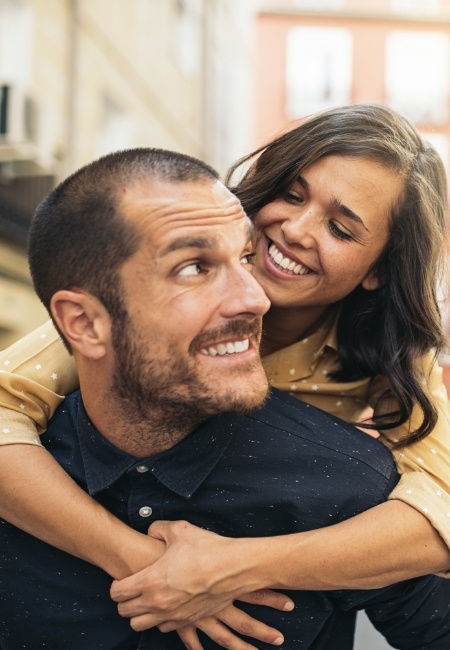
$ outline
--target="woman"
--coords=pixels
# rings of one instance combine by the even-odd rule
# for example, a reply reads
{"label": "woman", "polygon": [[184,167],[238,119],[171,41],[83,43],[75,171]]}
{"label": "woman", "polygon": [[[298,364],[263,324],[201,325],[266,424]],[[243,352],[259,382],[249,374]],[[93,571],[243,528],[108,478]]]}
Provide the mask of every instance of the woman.
{"label": "woman", "polygon": [[[371,407],[373,419],[364,426],[379,432],[382,440],[392,448],[403,477],[389,502],[330,529],[291,536],[279,545],[263,543],[270,551],[251,573],[254,579],[231,577],[230,600],[251,585],[314,589],[355,587],[368,588],[450,567],[450,489],[446,471],[450,454],[450,411],[435,357],[444,345],[436,294],[445,233],[446,187],[443,165],[434,150],[424,144],[411,124],[391,111],[374,105],[338,108],[315,116],[256,152],[257,159],[234,189],[255,224],[255,273],[273,304],[264,322],[263,354],[271,383],[354,423]],[[5,403],[16,410],[20,423],[4,426],[3,442],[35,443],[20,446],[9,444],[0,448],[0,488],[6,496],[0,515],[40,537],[101,566],[118,579],[151,562],[149,548],[77,489],[39,445],[35,431],[25,430],[23,410],[42,428],[61,399],[53,392],[67,393],[77,386],[72,365],[49,324],[4,353],[1,361],[17,374],[30,374],[31,380],[5,373],[1,376]],[[168,610],[161,616],[143,613],[153,597],[144,594],[147,572],[116,584],[114,592],[124,615],[133,615],[136,628],[192,614],[201,598],[175,613]],[[159,525],[156,532],[178,547],[177,526]],[[277,564],[277,579],[265,583],[260,576],[271,561]],[[222,555],[203,582],[226,574]],[[35,383],[36,371],[44,367],[50,370],[45,388]],[[206,549],[220,548],[230,540],[209,536]],[[201,541],[206,534],[188,527],[183,533]],[[214,611],[213,597],[202,600],[202,612]],[[134,559],[124,556],[123,548],[134,546]],[[26,486],[16,477],[19,472],[26,477]],[[317,574],[306,571],[314,564]],[[393,516],[400,524],[393,529]],[[64,508],[70,499],[70,514]],[[310,548],[304,540],[314,539]]]}

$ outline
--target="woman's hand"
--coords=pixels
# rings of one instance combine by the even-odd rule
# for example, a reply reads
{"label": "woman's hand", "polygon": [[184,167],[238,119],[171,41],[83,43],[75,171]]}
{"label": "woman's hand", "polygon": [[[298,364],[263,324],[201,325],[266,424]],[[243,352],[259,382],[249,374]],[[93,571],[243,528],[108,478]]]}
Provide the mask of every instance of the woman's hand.
{"label": "woman's hand", "polygon": [[262,585],[251,583],[246,576],[253,565],[251,553],[246,553],[246,540],[223,537],[196,527],[184,521],[174,522],[157,522],[150,527],[148,534],[165,542],[167,550],[160,560],[132,576],[113,583],[110,596],[118,603],[118,611],[122,616],[129,617],[132,628],[139,632],[157,625],[164,632],[174,630],[215,614],[245,593],[247,601],[290,612],[293,608],[293,602],[282,594],[259,589]]}
{"label": "woman's hand", "polygon": [[[197,630],[200,630],[220,646],[232,650],[257,650],[254,646],[238,637],[233,633],[236,632],[263,642],[279,646],[284,642],[284,637],[280,632],[255,619],[233,605],[229,605],[215,615],[196,622],[195,626],[189,626],[176,630],[188,650],[202,650],[202,646],[198,637]],[[271,605],[271,596],[276,592],[267,592],[268,598],[259,604]],[[251,594],[248,598],[244,596],[239,600],[247,602],[254,602]],[[276,608],[276,604],[272,605]]]}

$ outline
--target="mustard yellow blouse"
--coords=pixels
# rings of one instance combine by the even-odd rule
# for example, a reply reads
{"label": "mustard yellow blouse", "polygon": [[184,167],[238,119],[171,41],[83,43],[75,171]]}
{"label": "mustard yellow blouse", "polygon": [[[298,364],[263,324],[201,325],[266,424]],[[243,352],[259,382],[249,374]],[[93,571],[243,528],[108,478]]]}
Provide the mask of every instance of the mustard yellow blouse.
{"label": "mustard yellow blouse", "polygon": [[[74,361],[66,350],[50,321],[0,354],[0,444],[26,443],[40,444],[38,433],[44,432],[48,421],[65,395],[79,387]],[[338,383],[331,380],[330,373],[338,367],[336,336],[336,314],[313,335],[264,358],[264,365],[271,382],[274,386],[347,421],[357,421],[386,386],[388,380],[380,379],[368,398],[368,378],[348,383]],[[402,479],[388,498],[402,500],[423,513],[437,530],[450,548],[450,407],[440,368],[430,355],[424,361],[424,371],[430,386],[433,401],[439,412],[438,423],[431,435],[420,442],[393,453]],[[382,432],[380,440],[386,444],[403,438],[408,433],[408,423],[394,430]],[[421,418],[419,412],[412,417]]]}

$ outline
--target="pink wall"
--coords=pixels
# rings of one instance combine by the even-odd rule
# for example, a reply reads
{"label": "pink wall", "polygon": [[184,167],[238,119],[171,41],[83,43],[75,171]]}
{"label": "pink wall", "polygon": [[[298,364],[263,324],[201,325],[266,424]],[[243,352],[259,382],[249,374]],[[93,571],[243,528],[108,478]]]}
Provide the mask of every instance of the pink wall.
{"label": "pink wall", "polygon": [[[387,34],[394,29],[399,30],[436,31],[450,35],[450,25],[448,21],[437,24],[384,19],[305,16],[291,15],[260,14],[257,30],[256,69],[254,95],[253,146],[261,145],[275,134],[289,126],[289,119],[285,112],[285,61],[287,32],[294,26],[344,27],[353,31],[353,72],[352,103],[374,102],[385,103],[385,43]],[[430,130],[450,136],[450,122],[443,125],[430,125]],[[420,93],[420,79],[417,79],[417,88]],[[423,124],[419,128],[427,129],[427,125]]]}

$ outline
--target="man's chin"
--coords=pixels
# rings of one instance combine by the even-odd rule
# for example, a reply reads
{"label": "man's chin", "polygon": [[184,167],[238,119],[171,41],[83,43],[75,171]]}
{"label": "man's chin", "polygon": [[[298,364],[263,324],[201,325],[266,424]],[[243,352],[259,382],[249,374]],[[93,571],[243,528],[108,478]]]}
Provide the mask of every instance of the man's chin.
{"label": "man's chin", "polygon": [[223,400],[224,407],[224,411],[232,412],[240,414],[244,414],[259,408],[266,402],[269,392],[269,386],[267,380],[265,377],[259,381],[248,382],[239,387],[239,385],[234,386],[232,394],[229,394],[227,398]]}
{"label": "man's chin", "polygon": [[269,388],[264,393],[264,394],[258,397],[248,401],[240,403],[236,402],[235,407],[231,409],[227,409],[231,412],[243,415],[260,408],[264,405],[267,400],[269,393]]}

